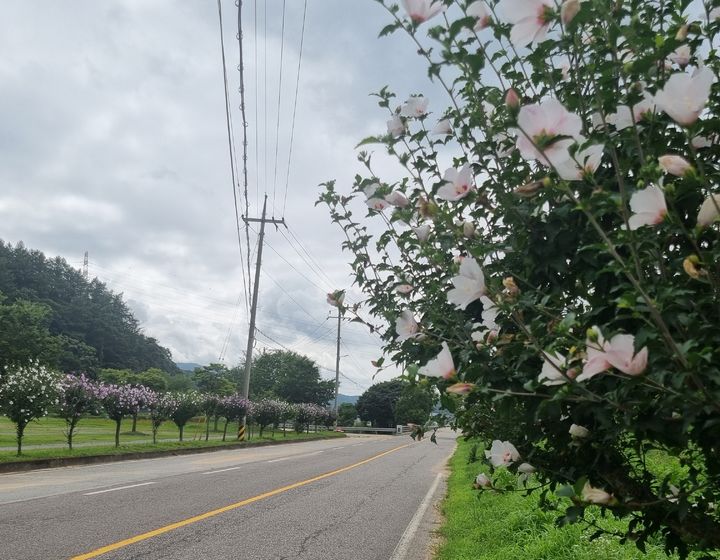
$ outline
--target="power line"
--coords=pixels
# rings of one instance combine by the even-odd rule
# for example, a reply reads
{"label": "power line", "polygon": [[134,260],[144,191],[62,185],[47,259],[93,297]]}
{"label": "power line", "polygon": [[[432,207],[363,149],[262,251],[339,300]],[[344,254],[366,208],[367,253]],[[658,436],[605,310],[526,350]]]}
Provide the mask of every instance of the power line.
{"label": "power line", "polygon": [[273,208],[272,215],[274,218],[275,212],[276,188],[277,182],[278,159],[279,151],[279,135],[280,121],[283,65],[284,53],[285,17],[286,7],[286,0],[283,0],[282,9],[281,36],[281,45],[279,69],[278,94],[277,99],[277,104],[275,150],[274,172],[273,187]]}
{"label": "power line", "polygon": [[[240,231],[240,218],[238,208],[236,188],[236,179],[233,142],[232,133],[227,75],[226,61],[224,45],[223,26],[221,0],[217,1],[218,10],[223,76],[225,105],[228,145],[230,161],[232,185],[238,244],[240,254],[241,264],[243,261],[243,256],[242,243]],[[248,293],[244,268],[241,265],[243,282],[244,293]],[[245,301],[247,312],[248,306],[247,295]]]}
{"label": "power line", "polygon": [[289,182],[292,152],[298,98],[300,78],[301,64],[303,52],[304,38],[306,21],[307,7],[307,0],[305,0],[304,5],[299,52],[297,72],[291,127],[290,141],[289,145],[287,171],[284,198],[283,203],[282,214],[284,217],[286,206]]}
{"label": "power line", "polygon": [[[248,184],[248,177],[247,152],[248,148],[247,129],[248,126],[246,114],[245,95],[243,42],[242,23],[242,0],[236,0],[236,4],[238,13],[237,24],[237,37],[239,52],[239,64],[238,66],[239,78],[240,107],[242,119],[243,133],[243,188],[245,203],[245,211],[246,217],[249,213]],[[246,240],[249,254],[250,246],[249,234],[246,227]],[[246,287],[246,307],[249,297],[249,291]],[[248,278],[250,278],[250,263],[248,259]]]}

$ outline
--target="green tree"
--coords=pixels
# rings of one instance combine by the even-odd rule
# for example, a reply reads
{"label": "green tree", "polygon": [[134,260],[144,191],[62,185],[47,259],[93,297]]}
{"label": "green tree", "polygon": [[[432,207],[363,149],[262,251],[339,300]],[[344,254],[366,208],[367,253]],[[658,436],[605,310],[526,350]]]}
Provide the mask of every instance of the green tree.
{"label": "green tree", "polygon": [[351,403],[341,403],[338,408],[338,426],[352,426],[354,422],[358,415],[357,409],[355,405]]}
{"label": "green tree", "polygon": [[423,425],[428,421],[433,408],[434,400],[433,396],[428,388],[417,385],[406,384],[403,388],[395,407],[395,420],[397,424],[414,424]]}
{"label": "green tree", "polygon": [[322,380],[320,374],[318,366],[310,359],[295,352],[283,351],[271,351],[262,353],[254,359],[250,387],[250,398],[272,397],[292,403],[313,403],[323,406],[327,404],[334,394],[334,382]]}
{"label": "green tree", "polygon": [[235,386],[231,380],[230,370],[225,365],[217,363],[212,363],[208,365],[201,367],[195,369],[192,376],[194,382],[198,390],[203,393],[209,393],[221,396],[227,396],[233,394],[235,390]]}
{"label": "green tree", "polygon": [[396,425],[395,416],[395,411],[396,405],[403,391],[405,383],[398,379],[392,380],[375,384],[370,387],[359,397],[356,406],[360,418],[365,421],[371,421],[374,427],[393,427]]}
{"label": "green tree", "polygon": [[168,390],[168,385],[170,377],[166,372],[158,368],[151,368],[139,373],[133,373],[127,378],[126,382],[144,386],[156,392],[164,392]]}
{"label": "green tree", "polygon": [[55,365],[56,351],[55,341],[49,330],[50,319],[52,311],[49,306],[25,300],[20,300],[10,303],[4,295],[0,294],[0,367],[4,369],[11,365],[21,366],[30,364],[37,360],[48,365]]}
{"label": "green tree", "polygon": [[200,412],[201,401],[201,397],[196,391],[187,391],[189,392],[179,393],[173,395],[176,405],[175,409],[170,417],[179,429],[179,441],[183,441],[183,436],[184,428],[188,421]]}

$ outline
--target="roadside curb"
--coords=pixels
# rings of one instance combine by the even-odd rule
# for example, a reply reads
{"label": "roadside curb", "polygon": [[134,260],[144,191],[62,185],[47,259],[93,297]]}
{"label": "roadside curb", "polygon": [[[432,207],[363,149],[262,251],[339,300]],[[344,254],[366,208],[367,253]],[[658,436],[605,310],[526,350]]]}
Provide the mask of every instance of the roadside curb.
{"label": "roadside curb", "polygon": [[91,455],[85,456],[36,459],[4,463],[0,463],[0,474],[70,466],[86,465],[144,459],[196,454],[233,449],[239,449],[279,445],[284,445],[323,440],[342,439],[347,436],[324,436],[302,439],[297,439],[286,441],[237,442],[214,446],[181,448],[177,449],[140,452],[132,452],[109,455]]}

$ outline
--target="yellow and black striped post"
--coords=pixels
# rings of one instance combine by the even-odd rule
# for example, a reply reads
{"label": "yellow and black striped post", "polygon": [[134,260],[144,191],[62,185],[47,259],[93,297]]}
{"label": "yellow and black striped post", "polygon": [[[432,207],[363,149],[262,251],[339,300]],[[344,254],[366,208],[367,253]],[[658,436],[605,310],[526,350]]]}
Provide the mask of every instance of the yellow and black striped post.
{"label": "yellow and black striped post", "polygon": [[240,422],[238,433],[238,440],[241,441],[245,441],[246,439],[246,428],[244,424]]}

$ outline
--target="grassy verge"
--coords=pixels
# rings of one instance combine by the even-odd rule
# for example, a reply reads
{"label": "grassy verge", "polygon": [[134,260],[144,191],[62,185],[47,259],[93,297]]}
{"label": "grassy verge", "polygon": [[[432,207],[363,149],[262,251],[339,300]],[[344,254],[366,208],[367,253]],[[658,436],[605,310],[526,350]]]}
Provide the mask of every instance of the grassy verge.
{"label": "grassy verge", "polygon": [[[458,447],[450,462],[451,472],[448,482],[448,493],[442,505],[445,520],[440,532],[442,542],[435,560],[532,560],[627,560],[665,560],[669,559],[658,542],[648,545],[646,555],[631,544],[622,545],[611,537],[602,537],[591,542],[580,524],[558,528],[554,521],[560,514],[540,511],[535,494],[527,497],[521,493],[500,494],[489,491],[479,491],[472,488],[475,477],[481,472],[489,473],[489,468],[482,460],[469,464],[468,459],[473,443],[460,440]],[[602,524],[620,529],[624,524],[613,519],[603,519]],[[478,457],[485,457],[479,444]]]}
{"label": "grassy verge", "polygon": [[[45,445],[62,445],[66,443],[64,432],[65,424],[64,420],[54,417],[45,417],[29,424],[26,429],[22,446]],[[107,418],[95,417],[84,417],[79,422],[74,438],[74,445],[94,443],[106,444],[114,441],[115,423]],[[121,443],[129,443],[151,439],[152,435],[151,422],[145,418],[138,418],[136,432],[132,432],[132,418],[125,418],[121,425]],[[0,447],[12,447],[16,445],[14,424],[4,416],[0,416]],[[204,439],[206,426],[202,417],[189,421],[184,430],[184,440]],[[179,431],[173,422],[167,421],[162,424],[158,433],[158,439],[178,439]],[[211,422],[210,437],[217,439],[222,437],[223,420],[218,425],[219,431],[215,433],[213,422]],[[228,425],[228,437],[232,438],[237,432],[238,422]]]}
{"label": "grassy verge", "polygon": [[[149,443],[126,443],[115,449],[113,444],[74,448],[72,452],[65,448],[38,448],[25,450],[19,458],[14,451],[6,451],[0,452],[0,464],[22,461],[75,457],[124,455],[128,454],[203,448],[234,447],[240,447],[247,444],[235,441],[230,437],[226,443],[216,439],[205,442],[204,440]],[[326,432],[312,432],[308,434],[289,433],[284,437],[278,432],[274,437],[264,434],[263,438],[255,437],[246,443],[296,441],[333,437],[345,437],[344,433]]]}

